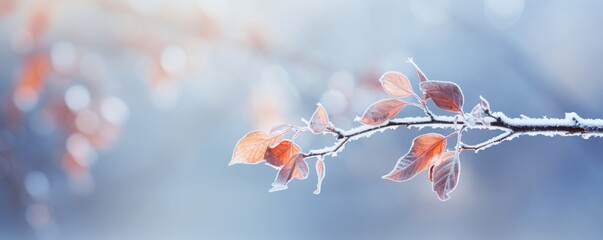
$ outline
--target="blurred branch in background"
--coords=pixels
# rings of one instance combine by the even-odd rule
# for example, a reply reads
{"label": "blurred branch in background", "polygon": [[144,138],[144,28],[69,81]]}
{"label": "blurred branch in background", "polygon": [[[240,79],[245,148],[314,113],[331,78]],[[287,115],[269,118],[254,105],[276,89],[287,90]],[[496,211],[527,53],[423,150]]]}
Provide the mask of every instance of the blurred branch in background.
{"label": "blurred branch in background", "polygon": [[[56,231],[53,219],[53,203],[66,197],[52,197],[51,187],[65,180],[76,195],[90,193],[94,188],[94,180],[90,172],[100,152],[110,147],[115,142],[128,119],[130,111],[128,103],[118,95],[129,94],[122,86],[129,79],[119,79],[110,71],[120,64],[131,64],[132,75],[143,73],[140,77],[145,80],[152,101],[159,109],[172,108],[178,100],[184,80],[197,76],[207,69],[215,44],[227,43],[232,48],[246,48],[260,56],[275,57],[316,67],[322,71],[330,67],[305,55],[281,49],[272,45],[260,26],[251,26],[238,37],[221,30],[223,25],[205,6],[217,2],[179,1],[175,2],[152,0],[111,1],[93,0],[22,1],[6,0],[0,3],[0,18],[4,19],[2,26],[8,34],[13,73],[3,77],[9,79],[0,90],[3,99],[0,114],[0,171],[3,189],[25,217],[30,226],[40,235]],[[270,105],[258,103],[257,116],[274,116],[268,121],[282,121],[280,109],[270,115]],[[266,94],[250,95],[256,101]],[[257,124],[263,124],[260,118]]]}

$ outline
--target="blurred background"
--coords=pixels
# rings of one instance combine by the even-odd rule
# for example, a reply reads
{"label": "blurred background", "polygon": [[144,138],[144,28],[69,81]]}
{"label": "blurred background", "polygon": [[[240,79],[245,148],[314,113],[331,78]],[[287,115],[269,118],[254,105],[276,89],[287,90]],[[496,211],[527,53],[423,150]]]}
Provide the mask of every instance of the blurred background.
{"label": "blurred background", "polygon": [[[325,105],[335,126],[345,129],[358,125],[351,120],[373,102],[386,97],[378,82],[379,75],[390,70],[406,72],[418,91],[416,74],[405,59],[412,56],[430,79],[454,81],[463,88],[467,111],[484,95],[494,109],[510,116],[559,117],[574,111],[584,118],[603,118],[603,67],[603,2],[592,0],[565,1],[483,0],[328,1],[222,0],[0,0],[0,239],[470,239],[603,239],[603,139],[522,137],[475,154],[464,152],[460,184],[446,203],[438,200],[425,173],[404,184],[380,179],[408,149],[413,137],[431,130],[401,129],[380,133],[352,143],[337,158],[326,158],[327,173],[320,196],[312,195],[317,180],[313,170],[306,181],[292,181],[287,191],[267,193],[277,171],[265,165],[227,167],[236,141],[252,129],[266,130],[278,123],[302,124],[301,117],[309,119],[318,101]],[[298,142],[305,151],[333,144],[331,136],[302,136]],[[468,142],[490,137],[492,133],[474,133],[465,137]],[[402,114],[416,117],[422,112],[408,108]]]}

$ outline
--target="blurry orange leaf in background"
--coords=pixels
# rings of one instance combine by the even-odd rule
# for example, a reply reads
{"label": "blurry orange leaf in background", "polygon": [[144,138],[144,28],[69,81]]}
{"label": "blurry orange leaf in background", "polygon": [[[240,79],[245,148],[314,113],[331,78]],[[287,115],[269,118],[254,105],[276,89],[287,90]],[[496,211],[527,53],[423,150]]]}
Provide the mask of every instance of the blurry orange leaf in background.
{"label": "blurry orange leaf in background", "polygon": [[44,80],[49,69],[49,60],[47,55],[43,53],[38,53],[26,60],[22,71],[16,82],[15,90],[13,100],[16,107],[23,111],[28,110],[37,102],[40,92],[42,89],[44,84]]}
{"label": "blurry orange leaf in background", "polygon": [[17,82],[16,88],[17,92],[23,91],[24,92],[38,94],[43,84],[44,78],[46,74],[49,69],[49,60],[47,55],[42,53],[31,56],[26,62],[25,66]]}

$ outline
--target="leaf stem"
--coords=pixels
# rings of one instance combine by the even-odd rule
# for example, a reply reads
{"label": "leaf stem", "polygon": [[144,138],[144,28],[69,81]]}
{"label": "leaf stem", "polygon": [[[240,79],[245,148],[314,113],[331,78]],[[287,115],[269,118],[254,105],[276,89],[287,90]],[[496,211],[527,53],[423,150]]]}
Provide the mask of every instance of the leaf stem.
{"label": "leaf stem", "polygon": [[426,115],[430,117],[430,119],[435,120],[434,115],[429,109],[427,106],[426,102],[424,98],[422,98],[415,93],[413,91],[413,95],[421,105],[420,108],[422,108],[424,111]]}

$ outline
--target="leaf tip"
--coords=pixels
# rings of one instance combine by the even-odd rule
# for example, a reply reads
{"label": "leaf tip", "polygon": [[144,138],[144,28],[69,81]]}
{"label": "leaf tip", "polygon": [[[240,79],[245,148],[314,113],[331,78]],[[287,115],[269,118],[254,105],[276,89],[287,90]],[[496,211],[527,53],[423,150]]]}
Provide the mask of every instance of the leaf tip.
{"label": "leaf tip", "polygon": [[273,185],[271,189],[270,188],[268,192],[271,192],[269,193],[285,190],[289,188],[285,185]]}
{"label": "leaf tip", "polygon": [[242,163],[242,161],[238,160],[233,152],[233,156],[232,156],[230,161],[228,162],[228,166],[231,166],[237,164]]}
{"label": "leaf tip", "polygon": [[398,177],[399,173],[395,172],[393,172],[386,175],[384,175],[383,174],[382,179],[390,180],[396,182],[404,182]]}
{"label": "leaf tip", "polygon": [[436,191],[437,196],[440,201],[444,202],[449,200],[450,198],[449,192],[441,192],[441,193]]}

